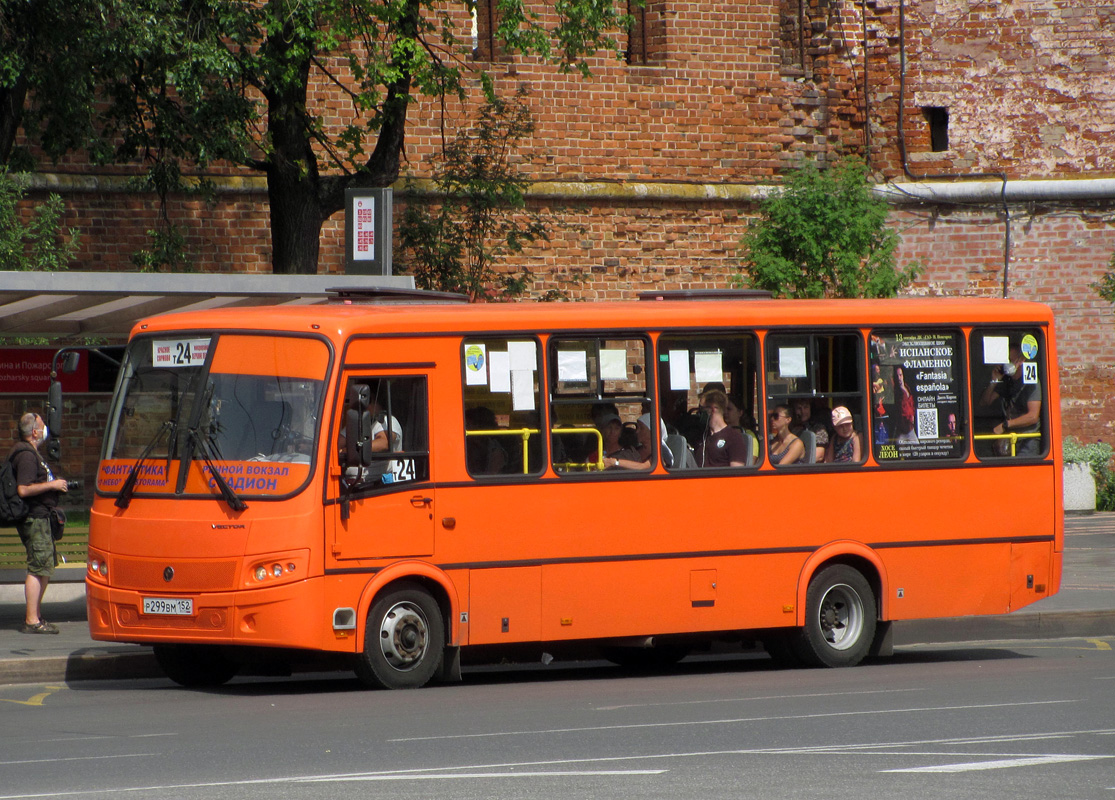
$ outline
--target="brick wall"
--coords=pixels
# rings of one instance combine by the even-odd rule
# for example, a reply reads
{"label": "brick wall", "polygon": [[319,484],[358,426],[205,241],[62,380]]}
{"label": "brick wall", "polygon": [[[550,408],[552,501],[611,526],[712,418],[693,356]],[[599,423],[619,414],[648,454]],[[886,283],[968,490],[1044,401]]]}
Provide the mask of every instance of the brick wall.
{"label": "brick wall", "polygon": [[[725,186],[776,183],[784,169],[804,157],[825,161],[845,153],[868,154],[878,180],[904,180],[910,175],[1000,173],[1019,179],[1115,176],[1115,0],[1073,3],[1062,0],[907,0],[903,81],[898,0],[868,0],[866,4],[821,0],[785,0],[685,3],[654,1],[647,4],[653,46],[644,65],[602,55],[592,62],[593,77],[586,80],[526,58],[491,65],[500,91],[529,87],[538,128],[524,168],[535,180]],[[586,195],[584,202],[535,200],[559,219],[552,243],[526,251],[521,262],[533,271],[536,295],[555,287],[586,301],[628,296],[640,288],[726,287],[739,265],[737,243],[754,208],[746,203],[691,200],[599,200]],[[1105,205],[1061,203],[1012,206],[1010,296],[1043,299],[1058,313],[1066,433],[1115,441],[1113,312],[1089,290],[1115,251],[1115,211]],[[902,257],[924,259],[929,266],[916,291],[999,295],[1002,287],[1004,227],[1000,208],[896,208],[894,223],[903,236]],[[264,191],[219,193],[212,207],[188,198],[173,198],[169,214],[186,232],[193,265],[197,270],[268,272],[271,254]],[[81,269],[125,269],[157,219],[152,195],[83,190],[67,192],[68,223],[82,230]],[[410,109],[405,168],[411,176],[427,176],[440,142],[441,110],[421,101]],[[343,270],[342,214],[338,213],[323,227],[321,273]],[[352,112],[342,94],[322,83],[311,95],[335,125],[346,123]],[[926,107],[948,109],[949,150],[932,153]],[[449,135],[466,117],[467,107],[450,102],[445,111]],[[52,171],[89,175],[80,158],[71,157]],[[227,168],[217,175],[245,176]],[[396,197],[397,216],[407,200]]]}

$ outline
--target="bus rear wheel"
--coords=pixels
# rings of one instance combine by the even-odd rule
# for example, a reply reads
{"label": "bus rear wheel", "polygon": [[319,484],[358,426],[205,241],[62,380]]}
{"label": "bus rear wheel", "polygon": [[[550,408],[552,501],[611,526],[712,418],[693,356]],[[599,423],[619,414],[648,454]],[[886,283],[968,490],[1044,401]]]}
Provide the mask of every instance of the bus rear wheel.
{"label": "bus rear wheel", "polygon": [[859,571],[847,565],[837,564],[824,569],[811,580],[806,595],[806,623],[794,638],[794,652],[806,665],[836,667],[855,666],[869,653],[876,627],[876,601],[870,585]]}
{"label": "bus rear wheel", "polygon": [[237,674],[239,668],[236,662],[229,658],[219,646],[207,645],[168,645],[154,645],[153,650],[155,658],[160,667],[171,680],[182,686],[191,688],[214,687],[225,684]]}
{"label": "bus rear wheel", "polygon": [[378,597],[372,605],[367,618],[363,650],[356,661],[356,674],[364,684],[377,688],[396,689],[419,688],[429,682],[437,672],[444,651],[445,639],[444,621],[438,603],[427,591],[413,584],[401,584]]}

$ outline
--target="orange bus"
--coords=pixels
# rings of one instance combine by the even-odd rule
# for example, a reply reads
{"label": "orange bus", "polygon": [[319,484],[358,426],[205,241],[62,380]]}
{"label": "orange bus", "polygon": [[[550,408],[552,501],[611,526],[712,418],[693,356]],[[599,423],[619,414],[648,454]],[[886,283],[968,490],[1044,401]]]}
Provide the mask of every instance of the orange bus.
{"label": "orange bus", "polygon": [[1060,583],[1063,515],[1053,314],[1042,304],[988,299],[934,299],[783,301],[722,293],[654,294],[629,302],[488,304],[366,302],[357,292],[326,305],[202,311],[149,318],[132,331],[109,415],[91,517],[87,583],[88,619],[93,640],[150,643],[167,674],[181,685],[220,684],[254,656],[293,657],[312,651],[342,656],[366,684],[401,689],[459,677],[462,650],[587,647],[617,662],[669,662],[716,641],[761,641],[776,658],[843,667],[888,650],[893,621],[1009,612],[1056,593]]}

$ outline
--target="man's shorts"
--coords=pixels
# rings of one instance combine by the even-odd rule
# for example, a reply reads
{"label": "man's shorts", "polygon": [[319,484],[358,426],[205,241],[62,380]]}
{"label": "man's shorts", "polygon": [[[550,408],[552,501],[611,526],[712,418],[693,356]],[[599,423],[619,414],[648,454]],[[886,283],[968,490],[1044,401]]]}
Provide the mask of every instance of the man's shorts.
{"label": "man's shorts", "polygon": [[28,518],[17,525],[20,537],[26,549],[28,573],[38,577],[51,578],[54,572],[56,559],[54,543],[49,518]]}

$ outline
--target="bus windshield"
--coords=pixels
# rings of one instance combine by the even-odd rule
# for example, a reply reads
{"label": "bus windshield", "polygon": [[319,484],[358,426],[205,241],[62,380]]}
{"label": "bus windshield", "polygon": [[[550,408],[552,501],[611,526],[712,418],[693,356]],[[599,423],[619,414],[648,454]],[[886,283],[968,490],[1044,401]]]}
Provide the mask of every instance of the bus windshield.
{"label": "bus windshield", "polygon": [[214,466],[236,492],[249,495],[284,495],[299,488],[308,478],[315,448],[329,349],[319,340],[228,334],[137,339],[129,346],[106,438],[98,486],[103,491],[119,490],[130,472],[138,469],[135,491],[211,494],[209,473]]}

